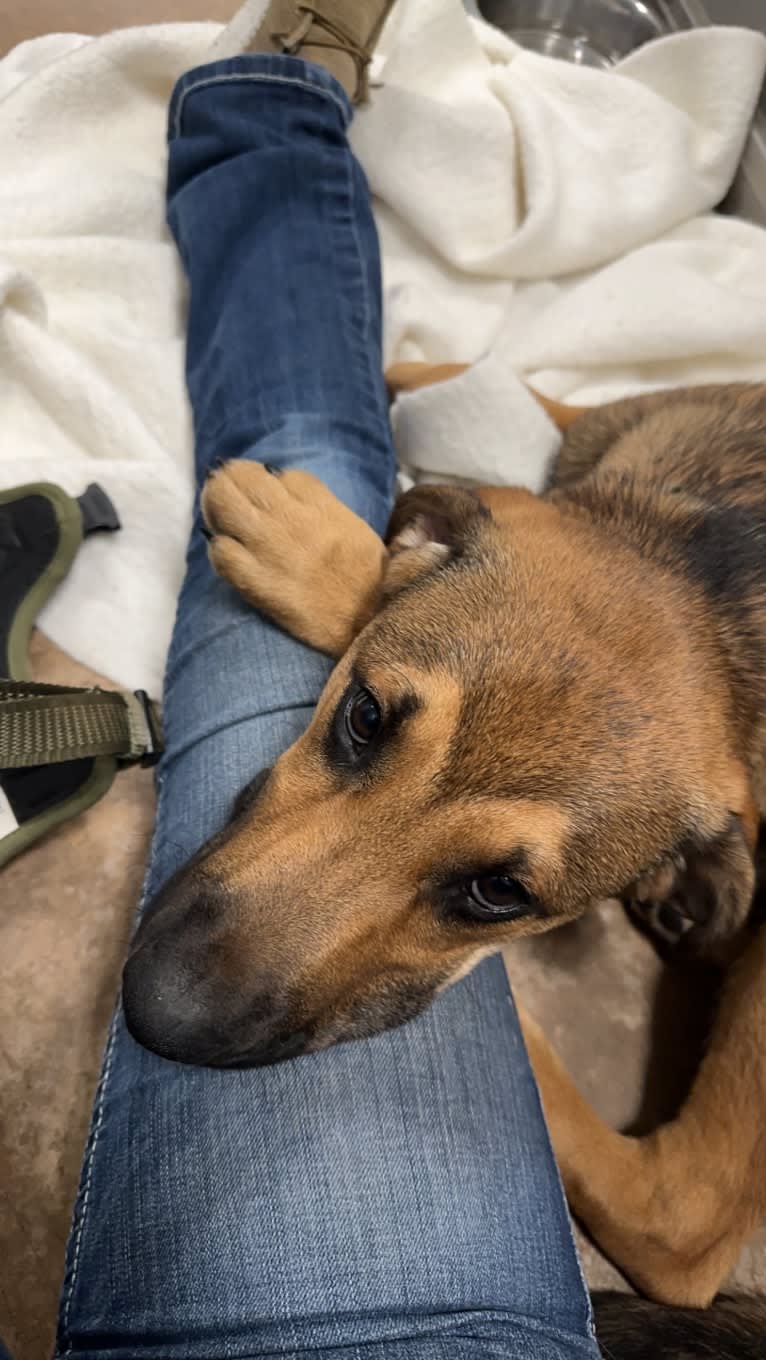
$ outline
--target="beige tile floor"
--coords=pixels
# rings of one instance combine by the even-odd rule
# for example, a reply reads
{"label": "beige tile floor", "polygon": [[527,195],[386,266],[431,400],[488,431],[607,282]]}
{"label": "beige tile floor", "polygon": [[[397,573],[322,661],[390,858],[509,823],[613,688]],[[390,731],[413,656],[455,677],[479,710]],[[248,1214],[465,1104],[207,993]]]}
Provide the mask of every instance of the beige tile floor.
{"label": "beige tile floor", "polygon": [[[0,873],[0,1261],[0,1332],[18,1360],[42,1360],[50,1354],[66,1236],[104,1037],[143,870],[153,812],[151,777],[146,771],[120,775],[108,797],[78,821],[70,824]],[[663,1112],[682,1083],[690,1015],[696,1013],[690,984],[662,975],[650,947],[638,937],[617,909],[608,905],[578,925],[518,947],[507,961],[517,989],[553,1038],[582,1089],[604,1115],[619,1126]],[[56,29],[95,32],[130,24],[171,19],[228,18],[234,0],[41,0],[27,7],[0,0],[0,54],[24,38]],[[96,679],[37,634],[33,644],[33,667],[39,678],[87,683]],[[766,1233],[743,1254],[733,1283],[766,1293]],[[594,1249],[583,1242],[586,1270],[592,1285],[615,1284],[620,1280]]]}

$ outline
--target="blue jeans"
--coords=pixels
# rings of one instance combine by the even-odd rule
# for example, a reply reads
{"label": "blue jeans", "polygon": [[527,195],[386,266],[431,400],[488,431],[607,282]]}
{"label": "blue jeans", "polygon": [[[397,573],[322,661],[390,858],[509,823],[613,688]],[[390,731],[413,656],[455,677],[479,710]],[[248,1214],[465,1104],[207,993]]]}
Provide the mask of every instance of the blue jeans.
{"label": "blue jeans", "polygon": [[[405,1028],[277,1066],[248,1071],[198,1070],[166,1062],[134,1044],[117,1010],[110,1034],[74,1218],[60,1315],[59,1352],[108,1360],[220,1360],[224,1357],[321,1357],[325,1360],[557,1360],[598,1355],[569,1220],[502,963],[492,959]],[[381,366],[381,306],[378,248],[366,182],[345,141],[351,111],[341,88],[319,68],[287,57],[240,57],[185,74],[174,93],[170,117],[169,219],[189,275],[188,384],[195,417],[198,479],[217,457],[241,457],[309,468],[380,531],[392,501],[394,466]],[[147,898],[221,823],[238,791],[303,731],[330,665],[245,606],[211,570],[196,519],[165,685],[167,751],[159,770],[159,811],[146,888]]]}

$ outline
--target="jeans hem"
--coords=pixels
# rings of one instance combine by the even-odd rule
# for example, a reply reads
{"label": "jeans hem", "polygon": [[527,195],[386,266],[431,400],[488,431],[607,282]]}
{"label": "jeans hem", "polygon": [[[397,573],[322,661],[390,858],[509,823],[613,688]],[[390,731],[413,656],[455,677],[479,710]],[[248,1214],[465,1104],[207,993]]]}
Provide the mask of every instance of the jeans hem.
{"label": "jeans hem", "polygon": [[209,63],[186,71],[178,80],[171,97],[168,121],[168,140],[181,136],[181,126],[186,98],[195,91],[227,83],[279,84],[293,90],[300,89],[308,93],[331,99],[337,106],[343,121],[343,128],[347,128],[353,116],[353,108],[343,86],[323,67],[296,57],[265,54],[245,54]]}

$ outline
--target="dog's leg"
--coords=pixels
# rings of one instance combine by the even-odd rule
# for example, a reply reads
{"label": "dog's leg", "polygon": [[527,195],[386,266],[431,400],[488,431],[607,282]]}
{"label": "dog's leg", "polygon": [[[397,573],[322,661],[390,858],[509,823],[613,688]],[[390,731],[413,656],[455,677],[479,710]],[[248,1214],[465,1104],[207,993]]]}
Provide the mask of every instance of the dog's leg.
{"label": "dog's leg", "polygon": [[[458,377],[472,367],[466,364],[450,363],[433,365],[413,362],[393,365],[387,370],[386,379],[389,395],[392,400],[402,393],[413,391]],[[527,385],[530,393],[561,432],[565,431],[589,408],[568,405],[546,397]]]}
{"label": "dog's leg", "polygon": [[389,366],[385,375],[390,401],[394,400],[402,393],[413,391],[458,377],[467,371],[472,365],[461,363],[430,364],[423,362],[402,362]]}
{"label": "dog's leg", "polygon": [[766,1028],[766,930],[762,930],[728,976],[710,1045],[688,1100],[676,1118],[647,1137],[635,1139],[611,1131],[581,1097],[536,1023],[523,1014],[523,1027],[570,1205],[592,1236],[641,1291],[662,1302],[698,1306],[708,1305],[736,1260],[742,1246],[766,1215],[766,1050],[762,1041]]}
{"label": "dog's leg", "polygon": [[210,537],[209,554],[214,569],[247,600],[296,637],[333,656],[341,656],[375,611],[386,554],[382,540],[363,520],[342,504],[318,479],[305,471],[291,470],[276,476],[261,463],[232,459],[207,479],[200,502]]}

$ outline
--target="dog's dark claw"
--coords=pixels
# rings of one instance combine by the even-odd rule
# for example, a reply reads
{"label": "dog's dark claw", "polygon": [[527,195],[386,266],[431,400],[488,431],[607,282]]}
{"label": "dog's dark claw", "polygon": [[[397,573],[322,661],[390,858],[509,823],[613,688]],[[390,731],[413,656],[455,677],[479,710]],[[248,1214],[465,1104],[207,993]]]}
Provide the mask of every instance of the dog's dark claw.
{"label": "dog's dark claw", "polygon": [[201,526],[201,532],[203,536],[207,541],[211,541],[214,537],[213,532],[203,523]]}
{"label": "dog's dark claw", "polygon": [[694,923],[675,903],[648,901],[641,902],[634,899],[626,904],[642,929],[650,934],[658,945],[667,948],[674,948],[681,943],[693,928]]}
{"label": "dog's dark claw", "polygon": [[206,479],[210,478],[213,474],[223,468],[227,460],[221,457],[217,457],[211,462],[206,471],[205,476]]}
{"label": "dog's dark claw", "polygon": [[668,903],[662,903],[657,909],[657,921],[667,937],[680,937],[688,927],[688,923],[680,911],[674,906]]}
{"label": "dog's dark claw", "polygon": [[266,471],[271,475],[277,477],[281,475],[281,470],[272,464],[265,462],[263,465]]}

